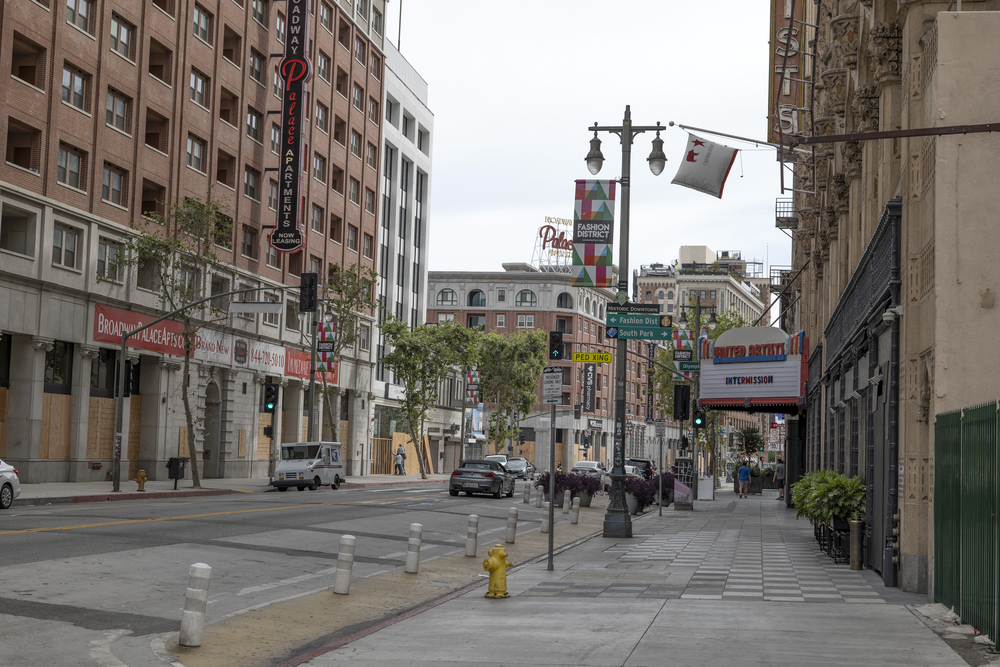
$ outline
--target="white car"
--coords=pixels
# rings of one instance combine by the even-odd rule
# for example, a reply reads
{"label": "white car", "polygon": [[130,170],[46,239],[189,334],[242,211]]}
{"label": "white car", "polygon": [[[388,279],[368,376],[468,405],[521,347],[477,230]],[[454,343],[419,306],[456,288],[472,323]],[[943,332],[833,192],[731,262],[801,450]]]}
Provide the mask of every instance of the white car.
{"label": "white car", "polygon": [[0,460],[0,509],[5,510],[11,506],[14,499],[18,497],[20,493],[20,485],[17,470],[12,466]]}
{"label": "white car", "polygon": [[624,467],[627,478],[633,478],[642,479],[643,477],[640,468],[635,466],[625,465]]}
{"label": "white car", "polygon": [[570,470],[571,473],[580,474],[584,474],[594,476],[603,484],[605,480],[606,471],[602,463],[594,461],[577,461]]}

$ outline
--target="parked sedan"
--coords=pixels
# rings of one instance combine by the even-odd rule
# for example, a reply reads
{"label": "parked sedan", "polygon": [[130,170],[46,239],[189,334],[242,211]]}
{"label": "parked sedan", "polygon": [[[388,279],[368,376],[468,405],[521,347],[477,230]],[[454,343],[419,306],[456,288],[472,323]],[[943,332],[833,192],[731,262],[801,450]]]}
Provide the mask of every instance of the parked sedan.
{"label": "parked sedan", "polygon": [[525,459],[520,458],[509,459],[505,466],[508,472],[517,479],[534,480],[536,468]]}
{"label": "parked sedan", "polygon": [[469,460],[461,463],[460,467],[453,472],[450,479],[449,494],[456,497],[460,491],[470,496],[474,493],[489,493],[498,499],[505,495],[510,498],[514,495],[515,479],[500,462],[493,460]]}
{"label": "parked sedan", "polygon": [[12,504],[13,500],[19,496],[20,492],[20,485],[17,470],[12,466],[0,460],[0,510],[7,510]]}
{"label": "parked sedan", "polygon": [[601,462],[593,461],[577,461],[569,472],[579,474],[586,474],[596,477],[603,485],[606,472],[604,466]]}

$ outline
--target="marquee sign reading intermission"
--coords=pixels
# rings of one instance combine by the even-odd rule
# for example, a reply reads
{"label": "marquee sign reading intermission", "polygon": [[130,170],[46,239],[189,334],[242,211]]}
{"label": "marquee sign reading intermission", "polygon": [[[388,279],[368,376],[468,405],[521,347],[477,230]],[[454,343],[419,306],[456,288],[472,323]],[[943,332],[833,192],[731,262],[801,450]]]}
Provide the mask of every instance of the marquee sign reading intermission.
{"label": "marquee sign reading intermission", "polygon": [[309,31],[309,0],[286,0],[285,52],[278,71],[283,81],[279,175],[279,193],[277,221],[269,240],[271,247],[280,252],[291,253],[300,251],[304,244],[300,205],[300,183],[305,156],[302,155],[303,125],[306,96],[306,85],[311,75],[311,64],[308,58],[307,48]]}
{"label": "marquee sign reading intermission", "polygon": [[808,374],[808,337],[802,332],[790,335],[775,327],[747,327],[727,330],[715,341],[703,340],[699,404],[700,408],[753,407],[779,409],[804,404]]}

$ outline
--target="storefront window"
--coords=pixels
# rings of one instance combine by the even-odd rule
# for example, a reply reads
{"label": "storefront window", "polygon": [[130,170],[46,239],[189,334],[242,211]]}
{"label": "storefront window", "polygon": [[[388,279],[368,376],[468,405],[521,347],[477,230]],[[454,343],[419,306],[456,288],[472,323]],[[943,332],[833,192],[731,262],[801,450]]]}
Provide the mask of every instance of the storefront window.
{"label": "storefront window", "polygon": [[44,377],[44,392],[49,393],[70,394],[72,378],[72,344],[56,341],[52,349],[46,352],[46,361]]}

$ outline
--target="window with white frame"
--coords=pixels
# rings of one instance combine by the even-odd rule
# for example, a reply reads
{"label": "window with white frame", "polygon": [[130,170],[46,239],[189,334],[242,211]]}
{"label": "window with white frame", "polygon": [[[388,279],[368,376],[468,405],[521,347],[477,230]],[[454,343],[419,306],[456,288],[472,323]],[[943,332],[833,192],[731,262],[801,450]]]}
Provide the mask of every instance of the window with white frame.
{"label": "window with white frame", "polygon": [[285,16],[279,11],[276,16],[276,23],[275,25],[277,42],[284,44],[285,36]]}
{"label": "window with white frame", "polygon": [[102,237],[99,239],[96,272],[97,276],[102,279],[114,282],[121,282],[123,273],[123,268],[117,261],[120,248],[120,244],[116,242]]}
{"label": "window with white frame", "polygon": [[280,269],[280,255],[269,243],[265,243],[265,263],[268,267]]}
{"label": "window with white frame", "polygon": [[360,351],[367,351],[370,349],[371,333],[371,326],[362,323],[359,328],[358,337]]}
{"label": "window with white frame", "polygon": [[499,302],[505,302],[506,294],[506,293],[505,289],[498,289],[497,291],[497,295],[496,300]]}
{"label": "window with white frame", "polygon": [[518,320],[517,328],[534,328],[533,315],[518,315]]}
{"label": "window with white frame", "polygon": [[[264,313],[262,319],[263,323],[274,326],[278,326],[279,322],[279,313],[275,312],[270,312],[268,313]],[[280,303],[280,297],[274,294],[268,293],[264,295],[264,301],[272,303]]]}
{"label": "window with white frame", "polygon": [[63,225],[55,225],[53,240],[52,260],[53,264],[70,268],[76,268],[79,260],[78,251],[81,236],[79,230]]}
{"label": "window with white frame", "polygon": [[505,314],[498,314],[496,320],[496,328],[505,328]]}

